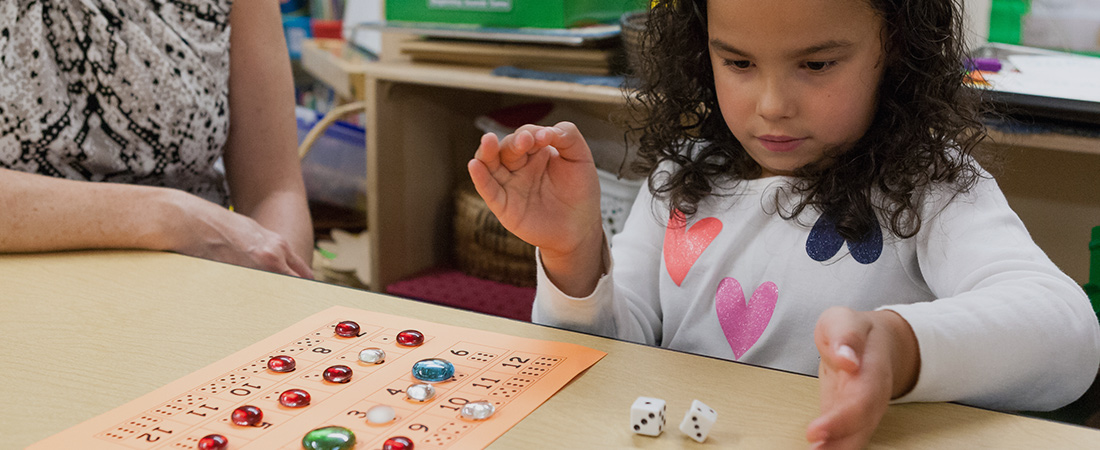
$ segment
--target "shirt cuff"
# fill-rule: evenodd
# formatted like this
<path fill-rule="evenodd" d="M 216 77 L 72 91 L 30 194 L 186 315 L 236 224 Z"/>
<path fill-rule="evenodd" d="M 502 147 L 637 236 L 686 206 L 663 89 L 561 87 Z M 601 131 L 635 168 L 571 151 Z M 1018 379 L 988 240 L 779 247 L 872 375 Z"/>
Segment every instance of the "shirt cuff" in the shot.
<path fill-rule="evenodd" d="M 562 292 L 548 277 L 542 263 L 540 249 L 536 248 L 536 272 L 537 280 L 535 301 L 532 310 L 532 322 L 584 330 L 596 323 L 602 303 L 600 298 L 610 298 L 613 284 L 611 274 L 614 262 L 610 255 L 609 246 L 605 238 L 603 245 L 603 262 L 606 272 L 601 275 L 593 292 L 584 297 L 573 297 Z"/>

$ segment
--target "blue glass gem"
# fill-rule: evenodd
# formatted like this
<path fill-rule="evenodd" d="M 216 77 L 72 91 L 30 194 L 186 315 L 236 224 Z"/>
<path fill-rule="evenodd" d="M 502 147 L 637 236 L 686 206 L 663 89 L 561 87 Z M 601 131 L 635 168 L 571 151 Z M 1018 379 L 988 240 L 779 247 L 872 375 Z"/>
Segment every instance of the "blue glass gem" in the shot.
<path fill-rule="evenodd" d="M 446 381 L 455 375 L 455 368 L 453 364 L 443 359 L 433 358 L 420 360 L 412 365 L 412 375 L 418 380 L 430 383 Z"/>

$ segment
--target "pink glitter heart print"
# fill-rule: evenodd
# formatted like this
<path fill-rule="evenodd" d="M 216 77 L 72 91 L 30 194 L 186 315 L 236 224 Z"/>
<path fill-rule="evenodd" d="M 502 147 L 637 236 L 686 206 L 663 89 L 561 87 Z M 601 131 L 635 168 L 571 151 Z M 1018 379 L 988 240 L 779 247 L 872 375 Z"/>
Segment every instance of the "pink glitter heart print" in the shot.
<path fill-rule="evenodd" d="M 685 277 L 701 254 L 717 236 L 723 227 L 722 222 L 715 218 L 710 217 L 699 220 L 689 229 L 686 225 L 685 216 L 679 211 L 673 211 L 664 238 L 663 250 L 666 268 L 670 276 L 677 286 L 681 286 Z"/>
<path fill-rule="evenodd" d="M 756 289 L 747 303 L 740 283 L 735 278 L 727 277 L 720 282 L 716 294 L 716 311 L 719 322 L 736 359 L 740 359 L 758 340 L 770 322 L 778 299 L 778 286 L 771 282 L 765 282 Z"/>

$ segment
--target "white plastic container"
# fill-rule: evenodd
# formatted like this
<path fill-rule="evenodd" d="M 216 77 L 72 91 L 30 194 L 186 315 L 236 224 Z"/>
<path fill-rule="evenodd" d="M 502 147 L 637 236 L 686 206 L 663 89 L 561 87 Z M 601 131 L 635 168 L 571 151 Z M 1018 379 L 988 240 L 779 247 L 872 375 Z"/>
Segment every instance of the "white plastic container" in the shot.
<path fill-rule="evenodd" d="M 1032 0 L 1031 9 L 1022 19 L 1021 40 L 1023 45 L 1063 50 L 1100 52 L 1100 0 Z"/>

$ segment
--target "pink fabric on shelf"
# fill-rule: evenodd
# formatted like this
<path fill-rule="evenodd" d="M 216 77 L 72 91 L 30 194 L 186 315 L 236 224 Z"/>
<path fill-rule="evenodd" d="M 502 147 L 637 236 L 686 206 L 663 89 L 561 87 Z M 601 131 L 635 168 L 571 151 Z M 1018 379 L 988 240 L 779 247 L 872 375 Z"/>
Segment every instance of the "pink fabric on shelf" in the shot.
<path fill-rule="evenodd" d="M 524 321 L 530 321 L 532 305 L 536 289 L 515 286 L 474 277 L 457 270 L 440 269 L 427 272 L 413 278 L 396 282 L 386 287 L 386 292 L 390 294 L 422 301 Z"/>

